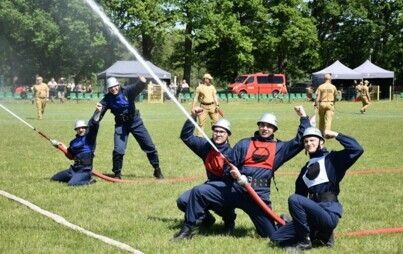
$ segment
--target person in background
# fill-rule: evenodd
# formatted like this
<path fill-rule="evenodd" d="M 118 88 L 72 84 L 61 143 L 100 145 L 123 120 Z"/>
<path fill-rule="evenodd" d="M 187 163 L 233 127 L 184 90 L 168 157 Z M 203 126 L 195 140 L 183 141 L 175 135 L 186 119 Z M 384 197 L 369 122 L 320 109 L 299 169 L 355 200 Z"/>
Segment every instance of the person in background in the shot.
<path fill-rule="evenodd" d="M 330 247 L 334 247 L 334 234 L 333 232 L 342 216 L 343 209 L 338 197 L 340 192 L 340 183 L 344 177 L 347 171 L 357 160 L 362 155 L 364 151 L 358 142 L 353 138 L 346 135 L 329 130 L 325 130 L 324 137 L 327 139 L 335 138 L 344 148 L 343 150 L 328 152 L 324 146 L 325 139 L 317 128 L 311 127 L 305 130 L 302 141 L 306 152 L 309 156 L 309 160 L 301 170 L 295 184 L 295 194 L 291 195 L 288 200 L 289 211 L 292 217 L 292 221 L 281 227 L 271 236 L 271 241 L 279 245 L 288 251 L 302 251 L 312 249 L 312 240 L 318 240 L 320 244 Z"/>
<path fill-rule="evenodd" d="M 211 141 L 219 151 L 218 153 L 205 138 L 200 137 L 193 135 L 195 127 L 193 123 L 189 120 L 186 121 L 184 125 L 180 136 L 183 142 L 197 155 L 201 158 L 205 166 L 208 180 L 203 184 L 194 187 L 201 191 L 207 183 L 215 181 L 223 181 L 224 169 L 224 161 L 221 155 L 227 156 L 232 149 L 229 143 L 228 139 L 231 134 L 231 126 L 229 121 L 223 118 L 218 120 L 212 127 L 213 133 Z M 232 207 L 227 209 L 220 206 L 215 207 L 210 207 L 198 216 L 197 223 L 207 227 L 212 226 L 215 222 L 215 217 L 208 211 L 211 209 L 223 218 L 224 224 L 224 230 L 225 234 L 232 234 L 235 226 L 236 213 Z M 187 206 L 192 204 L 189 199 L 192 190 L 188 190 L 181 195 L 177 200 L 177 205 L 180 210 L 186 213 Z M 196 107 L 192 113 L 192 118 L 196 121 L 196 116 L 201 113 L 203 109 Z"/>
<path fill-rule="evenodd" d="M 50 81 L 48 82 L 49 90 L 49 95 L 51 102 L 54 102 L 55 97 L 56 99 L 57 93 L 57 83 L 53 77 L 52 77 Z"/>
<path fill-rule="evenodd" d="M 58 97 L 61 103 L 64 103 L 65 94 L 66 84 L 64 80 L 64 78 L 60 78 L 58 81 L 57 87 Z"/>
<path fill-rule="evenodd" d="M 195 92 L 195 96 L 192 105 L 192 109 L 193 111 L 198 101 L 200 101 L 200 107 L 204 110 L 198 117 L 198 121 L 199 127 L 203 130 L 208 115 L 210 117 L 212 127 L 216 123 L 219 118 L 218 113 L 219 104 L 215 87 L 212 84 L 213 77 L 209 74 L 203 75 L 204 85 L 200 85 L 196 88 Z M 202 133 L 198 133 L 199 136 L 202 136 Z"/>
<path fill-rule="evenodd" d="M 33 87 L 34 99 L 36 104 L 37 112 L 37 117 L 38 121 L 43 119 L 43 114 L 45 110 L 46 104 L 49 97 L 49 88 L 47 84 L 43 83 L 43 78 L 37 75 L 36 79 L 36 83 Z"/>
<path fill-rule="evenodd" d="M 369 105 L 371 101 L 369 89 L 369 81 L 365 79 L 364 84 L 361 88 L 360 92 L 361 94 L 361 101 L 363 106 L 360 110 L 360 111 L 362 114 L 366 113 L 366 109 Z"/>
<path fill-rule="evenodd" d="M 326 73 L 325 78 L 325 83 L 319 86 L 316 91 L 317 96 L 315 100 L 314 105 L 315 109 L 319 109 L 319 128 L 323 134 L 325 130 L 331 130 L 331 126 L 333 118 L 334 112 L 334 107 L 336 102 L 337 96 L 337 89 L 331 82 L 331 75 Z"/>
<path fill-rule="evenodd" d="M 96 111 L 89 121 L 87 126 L 84 120 L 80 120 L 76 121 L 74 129 L 76 132 L 76 136 L 70 143 L 68 148 L 63 144 L 55 140 L 51 140 L 52 145 L 56 147 L 62 146 L 63 150 L 67 150 L 66 157 L 74 161 L 74 164 L 68 169 L 60 171 L 51 178 L 52 181 L 67 182 L 69 186 L 77 186 L 95 183 L 95 179 L 92 178 L 93 160 L 96 147 L 96 139 L 99 128 L 100 112 L 103 106 L 99 102 L 96 106 Z"/>
<path fill-rule="evenodd" d="M 121 179 L 121 173 L 123 165 L 123 158 L 125 154 L 129 134 L 131 133 L 147 156 L 150 163 L 154 169 L 154 177 L 158 179 L 163 179 L 164 177 L 160 168 L 158 152 L 142 120 L 139 110 L 136 109 L 135 103 L 135 99 L 147 86 L 146 79 L 143 77 L 139 77 L 139 81 L 135 84 L 122 87 L 114 76 L 107 79 L 107 86 L 108 92 L 100 102 L 103 107 L 101 113 L 101 121 L 108 108 L 115 117 L 114 149 L 112 154 L 113 160 L 113 166 L 112 170 L 116 179 Z"/>
<path fill-rule="evenodd" d="M 87 84 L 86 93 L 90 93 L 91 97 L 93 93 L 93 86 L 91 82 L 88 82 Z"/>

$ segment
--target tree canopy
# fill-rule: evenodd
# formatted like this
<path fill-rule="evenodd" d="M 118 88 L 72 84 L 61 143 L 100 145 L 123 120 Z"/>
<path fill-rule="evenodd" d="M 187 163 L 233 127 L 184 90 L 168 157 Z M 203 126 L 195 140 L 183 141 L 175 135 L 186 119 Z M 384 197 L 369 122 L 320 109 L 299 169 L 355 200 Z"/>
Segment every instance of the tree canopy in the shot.
<path fill-rule="evenodd" d="M 311 73 L 339 60 L 353 69 L 368 59 L 378 65 L 395 72 L 398 84 L 403 82 L 403 27 L 403 1 L 372 0 L 213 0 L 98 0 L 99 4 L 125 37 L 138 49 L 142 56 L 174 74 L 191 81 L 201 77 L 202 72 L 210 72 L 222 85 L 231 82 L 238 74 L 258 71 L 287 74 L 294 79 L 309 79 Z M 32 84 L 36 74 L 47 78 L 70 77 L 80 80 L 92 78 L 94 74 L 103 70 L 117 60 L 133 59 L 83 0 L 1 0 L 0 5 L 0 73 L 8 85 L 15 81 L 25 84 Z"/>

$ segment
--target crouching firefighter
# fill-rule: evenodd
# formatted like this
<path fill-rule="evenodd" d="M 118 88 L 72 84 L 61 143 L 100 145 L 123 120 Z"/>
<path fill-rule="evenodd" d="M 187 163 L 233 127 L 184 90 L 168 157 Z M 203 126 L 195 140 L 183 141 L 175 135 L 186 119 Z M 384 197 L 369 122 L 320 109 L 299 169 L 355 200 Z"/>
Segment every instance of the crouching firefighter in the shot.
<path fill-rule="evenodd" d="M 67 182 L 69 186 L 74 186 L 85 185 L 95 183 L 95 179 L 92 178 L 93 160 L 94 154 L 96 147 L 96 139 L 99 127 L 100 112 L 102 108 L 102 105 L 98 103 L 96 106 L 96 111 L 90 120 L 87 125 L 84 120 L 80 120 L 76 121 L 74 130 L 76 131 L 76 136 L 70 143 L 68 148 L 63 144 L 55 140 L 51 140 L 52 145 L 56 147 L 61 146 L 64 148 L 60 150 L 68 151 L 64 154 L 71 160 L 74 160 L 74 164 L 68 169 L 60 171 L 51 178 L 52 181 Z"/>
<path fill-rule="evenodd" d="M 317 239 L 319 244 L 330 247 L 334 246 L 334 236 L 333 232 L 337 225 L 342 215 L 342 206 L 337 198 L 340 191 L 339 185 L 346 172 L 357 160 L 363 154 L 363 149 L 354 138 L 327 129 L 324 134 L 326 139 L 336 138 L 344 148 L 344 150 L 328 152 L 323 146 L 325 141 L 319 129 L 312 127 L 305 129 L 303 136 L 303 142 L 305 150 L 309 155 L 310 159 L 306 165 L 301 170 L 295 184 L 295 193 L 288 198 L 289 211 L 293 220 L 277 230 L 270 238 L 273 242 L 278 244 L 288 251 L 304 251 L 312 248 L 312 241 Z"/>

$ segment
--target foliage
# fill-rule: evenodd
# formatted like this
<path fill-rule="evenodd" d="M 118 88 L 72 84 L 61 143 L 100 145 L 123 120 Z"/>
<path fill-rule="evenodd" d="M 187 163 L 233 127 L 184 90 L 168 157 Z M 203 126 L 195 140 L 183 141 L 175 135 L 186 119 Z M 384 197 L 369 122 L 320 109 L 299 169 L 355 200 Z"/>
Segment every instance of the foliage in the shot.
<path fill-rule="evenodd" d="M 297 0 L 205 0 L 97 0 L 113 22 L 135 47 L 139 48 L 143 57 L 193 83 L 206 71 L 215 77 L 216 84 L 225 84 L 232 81 L 238 74 L 257 71 L 285 73 L 293 79 L 308 79 L 311 73 L 338 60 L 353 68 L 370 58 L 374 63 L 396 73 L 396 85 L 403 81 L 402 1 L 372 0 L 313 0 L 309 1 Z M 100 72 L 117 60 L 133 58 L 90 10 L 83 0 L 41 0 L 37 1 L 21 0 L 5 0 L 0 2 L 0 74 L 5 76 L 6 84 L 16 83 L 31 84 L 38 73 L 45 77 L 73 77 L 78 80 L 91 78 L 91 74 Z"/>

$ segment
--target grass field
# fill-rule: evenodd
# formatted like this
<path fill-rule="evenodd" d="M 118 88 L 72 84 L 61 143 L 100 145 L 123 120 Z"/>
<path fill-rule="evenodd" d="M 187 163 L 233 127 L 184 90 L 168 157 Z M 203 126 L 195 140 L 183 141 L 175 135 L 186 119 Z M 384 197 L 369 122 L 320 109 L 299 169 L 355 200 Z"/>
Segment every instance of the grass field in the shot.
<path fill-rule="evenodd" d="M 281 249 L 273 247 L 268 241 L 258 236 L 250 219 L 239 209 L 234 237 L 221 235 L 223 224 L 219 219 L 211 230 L 200 229 L 198 233 L 192 240 L 173 243 L 169 241 L 182 225 L 183 213 L 176 208 L 176 200 L 182 192 L 204 181 L 203 176 L 194 180 L 127 183 L 112 183 L 98 178 L 95 185 L 71 188 L 64 184 L 49 182 L 50 177 L 57 172 L 68 167 L 70 163 L 60 151 L 52 147 L 48 141 L 6 111 L 0 109 L 1 158 L 0 163 L 0 189 L 24 199 L 44 209 L 63 217 L 68 221 L 93 232 L 127 244 L 145 253 L 283 253 Z M 359 113 L 360 103 L 343 102 L 337 103 L 333 130 L 355 137 L 365 149 L 364 154 L 349 171 L 355 172 L 393 168 L 394 172 L 347 175 L 342 182 L 340 199 L 344 207 L 344 214 L 335 233 L 340 234 L 370 229 L 403 227 L 402 190 L 403 170 L 403 100 L 374 102 L 363 116 Z M 63 226 L 29 209 L 24 205 L 0 196 L 0 253 L 125 253 L 125 251 Z M 203 163 L 179 139 L 180 130 L 186 118 L 174 103 L 167 102 L 163 104 L 138 103 L 143 119 L 159 151 L 161 167 L 166 178 L 177 178 L 204 175 Z M 264 112 L 276 113 L 279 123 L 279 130 L 276 134 L 277 139 L 290 140 L 295 134 L 299 121 L 292 107 L 301 104 L 312 114 L 312 102 L 277 103 L 259 102 L 221 102 L 221 107 L 232 125 L 231 145 L 235 144 L 239 139 L 250 136 L 257 130 L 256 122 Z M 68 144 L 75 134 L 73 127 L 76 119 L 88 120 L 94 109 L 95 101 L 67 102 L 63 104 L 49 103 L 42 121 L 36 120 L 36 107 L 25 101 L 0 101 L 6 107 L 33 126 L 59 141 Z M 319 248 L 309 252 L 314 253 L 403 253 L 402 233 L 387 235 L 343 236 L 336 238 L 336 245 L 333 249 Z M 272 190 L 273 210 L 278 214 L 288 212 L 287 199 L 293 192 L 296 175 L 281 172 L 298 172 L 307 160 L 307 156 L 302 152 L 277 171 L 276 180 L 279 191 Z M 134 138 L 130 137 L 123 168 L 123 178 L 134 180 L 151 180 L 153 171 Z M 111 158 L 113 146 L 113 117 L 108 112 L 99 131 L 94 169 L 102 173 L 111 173 Z M 325 143 L 329 150 L 342 149 L 336 140 L 330 140 Z M 191 104 L 182 104 L 188 111 Z M 206 127 L 206 134 L 211 135 L 210 129 Z"/>

